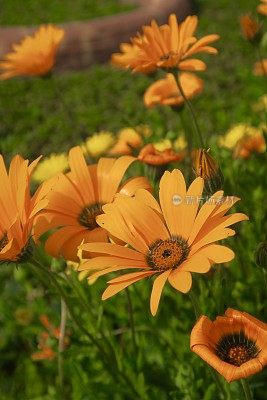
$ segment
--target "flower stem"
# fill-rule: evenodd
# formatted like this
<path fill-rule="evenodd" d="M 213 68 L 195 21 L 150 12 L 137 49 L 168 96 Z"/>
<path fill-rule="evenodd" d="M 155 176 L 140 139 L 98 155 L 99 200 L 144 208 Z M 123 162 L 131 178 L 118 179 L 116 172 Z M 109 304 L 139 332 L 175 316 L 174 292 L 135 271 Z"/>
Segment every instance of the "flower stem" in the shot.
<path fill-rule="evenodd" d="M 201 312 L 201 311 L 197 297 L 193 291 L 193 289 L 191 289 L 189 293 L 189 296 L 193 306 L 195 314 L 196 320 L 199 318 L 202 313 Z"/>
<path fill-rule="evenodd" d="M 63 357 L 62 353 L 64 350 L 65 332 L 67 317 L 67 309 L 66 304 L 61 296 L 61 315 L 60 330 L 59 334 L 58 353 L 58 366 L 59 384 L 63 395 L 64 393 L 64 378 L 63 361 Z"/>
<path fill-rule="evenodd" d="M 246 379 L 241 379 L 241 382 L 245 397 L 246 400 L 253 400 L 253 397 L 249 384 Z"/>
<path fill-rule="evenodd" d="M 113 360 L 110 356 L 94 336 L 87 329 L 83 327 L 80 322 L 79 317 L 76 317 L 68 298 L 65 293 L 64 289 L 61 287 L 53 273 L 49 269 L 45 267 L 36 259 L 32 258 L 31 260 L 31 264 L 37 272 L 39 277 L 39 273 L 41 272 L 45 274 L 51 282 L 54 288 L 65 302 L 67 309 L 72 320 L 75 324 L 86 337 L 95 345 L 102 357 L 101 358 L 107 369 L 113 377 L 116 382 L 118 382 L 118 379 L 122 379 L 133 391 L 133 396 L 128 398 L 135 398 L 140 395 L 131 380 L 124 371 L 119 369 L 117 362 L 114 364 Z M 116 367 L 114 368 L 110 366 Z"/>
<path fill-rule="evenodd" d="M 200 146 L 202 148 L 206 147 L 205 146 L 203 138 L 199 127 L 197 121 L 196 116 L 190 101 L 189 100 L 186 96 L 180 82 L 179 76 L 178 75 L 177 80 L 175 74 L 173 74 L 175 78 L 179 89 L 182 96 L 191 114 L 194 127 L 199 140 Z"/>
<path fill-rule="evenodd" d="M 136 337 L 134 320 L 133 313 L 133 308 L 131 298 L 129 291 L 129 288 L 126 288 L 126 294 L 128 303 L 128 307 L 130 319 L 130 324 L 132 336 L 133 348 L 134 354 L 137 355 L 137 350 Z"/>
<path fill-rule="evenodd" d="M 216 385 L 218 389 L 219 393 L 221 393 L 223 397 L 223 399 L 228 399 L 228 395 L 217 373 L 213 368 L 209 367 L 208 368 Z M 201 310 L 197 297 L 192 288 L 189 293 L 189 296 L 190 298 L 194 309 L 196 320 L 200 317 L 202 313 Z"/>
<path fill-rule="evenodd" d="M 88 331 L 81 325 L 79 320 L 74 313 L 72 309 L 69 301 L 64 291 L 59 284 L 53 273 L 49 271 L 46 267 L 42 266 L 37 260 L 31 260 L 32 265 L 40 270 L 47 275 L 48 278 L 51 282 L 54 288 L 60 295 L 65 302 L 68 309 L 70 315 L 74 323 L 97 348 L 102 355 L 103 357 L 103 362 L 107 361 L 108 356 L 105 351 L 102 347 L 90 332 Z"/>
<path fill-rule="evenodd" d="M 228 394 L 225 389 L 222 382 L 221 381 L 220 376 L 219 378 L 218 374 L 213 368 L 209 367 L 209 370 L 215 383 L 217 387 L 219 392 L 223 395 L 223 399 L 227 399 L 229 398 Z"/>

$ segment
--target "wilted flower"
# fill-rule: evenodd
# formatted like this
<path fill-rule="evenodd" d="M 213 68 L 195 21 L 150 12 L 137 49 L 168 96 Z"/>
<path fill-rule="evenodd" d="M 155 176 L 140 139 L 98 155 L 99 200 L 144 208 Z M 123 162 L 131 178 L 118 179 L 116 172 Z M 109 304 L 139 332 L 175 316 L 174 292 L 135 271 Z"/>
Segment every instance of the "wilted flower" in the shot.
<path fill-rule="evenodd" d="M 148 107 L 152 107 L 156 105 L 181 106 L 184 102 L 184 98 L 180 92 L 175 78 L 173 74 L 168 73 L 165 78 L 152 83 L 146 91 L 143 98 L 144 104 Z M 191 73 L 184 72 L 180 75 L 179 79 L 185 95 L 187 99 L 189 99 L 200 93 L 203 89 L 203 81 L 195 75 Z"/>
<path fill-rule="evenodd" d="M 87 139 L 86 140 L 81 146 L 85 154 L 90 156 L 94 158 L 98 158 L 106 153 L 113 145 L 115 141 L 115 138 L 112 132 L 106 131 L 101 131 L 101 132 L 93 134 L 92 136 Z"/>
<path fill-rule="evenodd" d="M 64 153 L 53 153 L 48 157 L 47 157 L 39 162 L 33 173 L 32 178 L 35 181 L 40 183 L 51 178 L 56 175 L 60 172 L 65 172 L 68 168 L 68 162 L 67 155 Z"/>
<path fill-rule="evenodd" d="M 262 35 L 261 32 L 261 25 L 254 19 L 248 14 L 247 14 L 243 16 L 242 16 L 240 20 L 241 27 L 244 38 L 252 43 L 256 43 L 260 41 Z"/>
<path fill-rule="evenodd" d="M 205 36 L 198 40 L 194 35 L 198 22 L 197 16 L 188 16 L 182 23 L 178 24 L 177 19 L 175 14 L 170 14 L 168 24 L 160 26 L 153 20 L 150 26 L 143 26 L 143 34 L 139 34 L 131 39 L 132 44 L 123 44 L 121 47 L 123 54 L 115 54 L 112 58 L 113 62 L 123 67 L 132 69 L 135 72 L 151 72 L 158 68 L 178 68 L 181 70 L 203 70 L 207 67 L 204 62 L 190 57 L 197 53 L 203 52 L 212 54 L 216 54 L 217 50 L 213 47 L 209 46 L 209 44 L 219 39 L 219 36 L 215 34 Z"/>
<path fill-rule="evenodd" d="M 162 151 L 157 150 L 153 144 L 147 144 L 147 145 L 143 147 L 138 156 L 139 160 L 146 164 L 158 166 L 156 165 L 164 165 L 173 162 L 182 160 L 182 156 L 174 151 L 171 147 Z"/>
<path fill-rule="evenodd" d="M 245 312 L 241 312 L 230 308 L 225 311 L 225 316 L 218 316 L 213 323 L 208 317 L 203 316 L 198 320 L 191 333 L 190 344 L 191 350 L 197 354 L 205 361 L 215 369 L 229 382 L 248 377 L 261 371 L 267 363 L 267 324 L 260 321 Z"/>
<path fill-rule="evenodd" d="M 113 202 L 103 207 L 104 214 L 97 218 L 98 224 L 107 230 L 109 234 L 130 246 L 126 247 L 113 243 L 100 243 L 84 244 L 79 247 L 85 251 L 98 253 L 99 256 L 81 262 L 79 270 L 87 272 L 89 276 L 89 281 L 107 273 L 131 269 L 136 272 L 127 273 L 109 281 L 109 285 L 103 294 L 102 299 L 107 299 L 134 283 L 145 278 L 155 276 L 150 300 L 151 314 L 156 315 L 162 291 L 167 280 L 176 290 L 185 293 L 190 290 L 192 283 L 191 273 L 207 273 L 213 264 L 227 262 L 234 258 L 234 252 L 226 247 L 214 243 L 236 233 L 229 226 L 239 221 L 246 220 L 247 216 L 241 213 L 225 215 L 238 199 L 233 197 L 231 202 L 224 201 L 222 190 L 216 193 L 198 211 L 204 183 L 202 178 L 196 178 L 187 190 L 185 180 L 180 170 L 176 169 L 171 172 L 166 171 L 160 181 L 159 197 L 160 205 L 147 190 L 138 190 L 134 197 L 125 196 L 118 194 Z"/>
<path fill-rule="evenodd" d="M 39 29 L 33 36 L 28 36 L 19 44 L 13 45 L 13 52 L 6 54 L 4 60 L 0 63 L 0 67 L 3 71 L 0 75 L 0 79 L 7 79 L 16 76 L 38 76 L 45 75 L 53 68 L 57 51 L 58 48 L 64 36 L 64 30 L 52 25 L 42 25 Z"/>

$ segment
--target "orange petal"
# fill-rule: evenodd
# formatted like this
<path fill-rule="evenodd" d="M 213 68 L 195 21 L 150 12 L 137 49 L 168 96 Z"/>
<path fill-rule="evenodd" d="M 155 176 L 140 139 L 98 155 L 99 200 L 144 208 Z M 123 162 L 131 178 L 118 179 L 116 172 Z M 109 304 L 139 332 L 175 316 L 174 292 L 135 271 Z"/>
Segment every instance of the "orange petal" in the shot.
<path fill-rule="evenodd" d="M 171 272 L 171 270 L 167 270 L 159 275 L 155 280 L 153 284 L 150 300 L 150 307 L 152 315 L 155 316 L 157 312 L 158 307 L 162 291 L 167 279 Z"/>
<path fill-rule="evenodd" d="M 93 185 L 89 171 L 83 155 L 82 149 L 78 146 L 71 148 L 69 155 L 69 164 L 76 183 L 84 202 L 84 204 L 88 204 L 93 203 L 96 201 L 94 192 Z"/>
<path fill-rule="evenodd" d="M 213 263 L 222 263 L 231 261 L 235 257 L 235 253 L 232 250 L 225 246 L 214 244 L 203 247 L 196 254 L 200 255 L 207 258 L 208 259 Z"/>
<path fill-rule="evenodd" d="M 184 201 L 186 193 L 186 188 L 185 181 L 183 175 L 180 170 L 174 169 L 172 172 L 166 171 L 161 179 L 159 193 L 160 203 L 165 220 L 169 230 L 172 235 L 179 235 L 183 236 L 184 233 L 182 224 L 184 219 L 182 213 L 186 211 Z M 178 205 L 174 204 L 174 196 L 180 196 L 181 201 Z"/>
<path fill-rule="evenodd" d="M 149 276 L 152 274 L 150 273 L 145 273 L 140 275 L 136 278 L 129 281 L 118 284 L 114 284 L 107 287 L 102 296 L 102 300 L 105 300 L 111 297 L 127 287 L 136 282 L 142 279 L 147 276 Z"/>
<path fill-rule="evenodd" d="M 113 256 L 142 261 L 144 262 L 145 258 L 144 254 L 141 253 L 127 247 L 111 243 L 85 243 L 81 245 L 80 244 L 79 248 L 86 251 L 106 254 L 113 255 Z"/>
<path fill-rule="evenodd" d="M 136 158 L 129 156 L 123 156 L 117 159 L 113 160 L 112 166 L 110 161 L 105 161 L 111 159 L 104 159 L 102 158 L 99 160 L 97 172 L 99 184 L 99 196 L 100 196 L 99 200 L 103 203 L 107 203 L 112 201 L 115 194 L 118 190 L 121 181 L 126 171 L 132 162 L 136 160 Z"/>
<path fill-rule="evenodd" d="M 171 285 L 177 290 L 183 293 L 187 293 L 191 288 L 192 284 L 192 277 L 190 273 L 191 272 L 183 271 L 179 270 L 179 269 L 175 270 L 169 275 L 168 280 Z"/>

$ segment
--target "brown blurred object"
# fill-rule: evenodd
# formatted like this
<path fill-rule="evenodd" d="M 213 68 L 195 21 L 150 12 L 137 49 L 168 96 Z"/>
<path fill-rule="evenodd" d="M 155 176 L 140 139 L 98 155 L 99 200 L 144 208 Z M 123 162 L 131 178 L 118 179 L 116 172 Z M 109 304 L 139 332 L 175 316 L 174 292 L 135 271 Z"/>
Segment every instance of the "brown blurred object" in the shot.
<path fill-rule="evenodd" d="M 108 61 L 112 53 L 118 51 L 120 43 L 129 41 L 130 37 L 140 31 L 142 25 L 150 23 L 152 19 L 156 19 L 159 24 L 166 22 L 170 13 L 176 13 L 179 22 L 192 12 L 192 0 L 123 0 L 124 3 L 136 4 L 140 6 L 135 10 L 106 17 L 98 18 L 88 21 L 72 22 L 58 25 L 65 30 L 66 34 L 59 51 L 56 61 L 55 70 L 80 69 L 86 68 L 94 63 L 99 63 Z M 12 45 L 20 42 L 25 36 L 33 33 L 37 27 L 0 27 L 0 60 L 4 55 L 12 50 Z"/>

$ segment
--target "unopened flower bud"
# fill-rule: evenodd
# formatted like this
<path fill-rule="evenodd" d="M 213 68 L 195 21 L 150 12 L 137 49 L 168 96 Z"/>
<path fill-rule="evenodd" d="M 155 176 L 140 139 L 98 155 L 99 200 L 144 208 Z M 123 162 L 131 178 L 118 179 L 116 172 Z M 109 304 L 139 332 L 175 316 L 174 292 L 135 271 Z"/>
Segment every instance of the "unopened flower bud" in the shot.
<path fill-rule="evenodd" d="M 222 188 L 223 183 L 224 179 L 218 163 L 209 153 L 210 148 L 207 150 L 203 149 L 199 149 L 194 152 L 194 171 L 197 177 L 202 177 L 204 180 L 205 188 L 208 193 L 212 194 Z"/>

